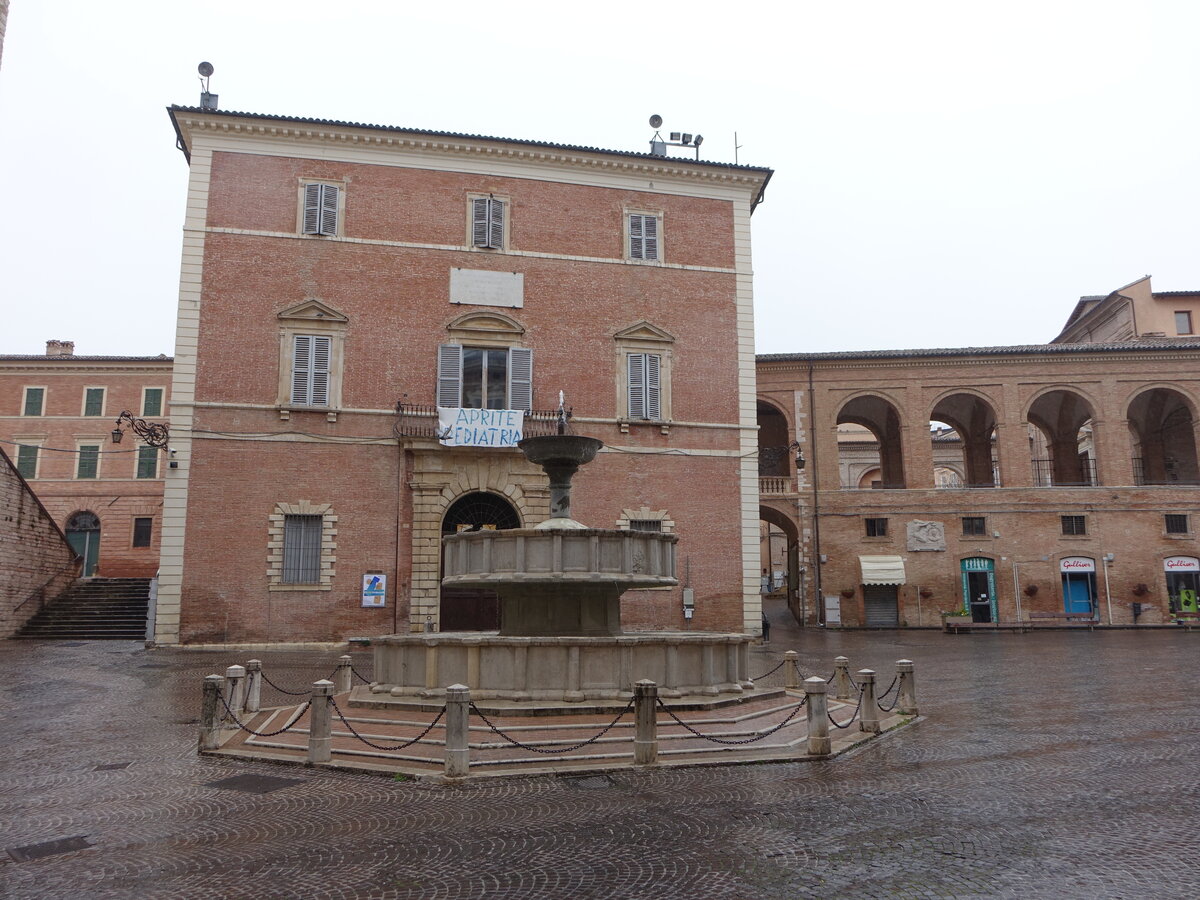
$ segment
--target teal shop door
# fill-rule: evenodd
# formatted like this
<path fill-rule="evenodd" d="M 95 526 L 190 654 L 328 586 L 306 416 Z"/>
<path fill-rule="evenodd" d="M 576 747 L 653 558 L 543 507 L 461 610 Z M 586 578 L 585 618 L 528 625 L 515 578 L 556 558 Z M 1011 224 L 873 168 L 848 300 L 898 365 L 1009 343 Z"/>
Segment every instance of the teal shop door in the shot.
<path fill-rule="evenodd" d="M 1068 573 L 1063 575 L 1063 587 L 1064 611 L 1069 614 L 1091 614 L 1093 610 L 1093 575 L 1089 573 Z"/>
<path fill-rule="evenodd" d="M 994 560 L 987 558 L 977 557 L 962 560 L 961 567 L 963 607 L 970 611 L 973 622 L 985 623 L 998 621 L 997 598 L 994 571 Z"/>
<path fill-rule="evenodd" d="M 73 514 L 67 522 L 66 534 L 70 545 L 75 552 L 83 558 L 82 577 L 91 577 L 97 569 L 100 545 L 100 520 L 94 513 L 85 511 Z"/>

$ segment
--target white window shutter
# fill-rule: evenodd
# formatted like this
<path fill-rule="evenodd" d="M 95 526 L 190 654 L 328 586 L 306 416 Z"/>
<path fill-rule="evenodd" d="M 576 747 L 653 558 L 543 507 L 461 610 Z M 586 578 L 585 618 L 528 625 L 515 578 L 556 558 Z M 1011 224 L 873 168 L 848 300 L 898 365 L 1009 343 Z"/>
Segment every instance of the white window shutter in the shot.
<path fill-rule="evenodd" d="M 449 344 L 438 346 L 436 405 L 442 407 L 456 408 L 461 406 L 462 383 L 462 346 Z"/>
<path fill-rule="evenodd" d="M 658 260 L 658 242 L 657 225 L 658 219 L 654 216 L 643 216 L 643 254 L 642 258 L 648 260 Z"/>
<path fill-rule="evenodd" d="M 309 405 L 310 399 L 310 375 L 312 368 L 312 336 L 304 335 L 295 335 L 293 351 L 291 403 L 295 405 Z"/>
<path fill-rule="evenodd" d="M 643 217 L 641 215 L 629 214 L 629 225 L 630 245 L 629 256 L 633 259 L 642 259 L 644 250 L 642 224 Z"/>
<path fill-rule="evenodd" d="M 532 409 L 532 349 L 524 348 L 512 348 L 509 352 L 509 408 L 523 410 L 529 413 Z"/>
<path fill-rule="evenodd" d="M 472 242 L 473 246 L 485 248 L 489 247 L 489 222 L 490 206 L 488 198 L 476 198 L 471 201 L 472 207 Z"/>
<path fill-rule="evenodd" d="M 320 234 L 334 237 L 337 233 L 337 227 L 339 196 L 339 188 L 331 185 L 318 185 L 322 189 L 321 208 Z"/>
<path fill-rule="evenodd" d="M 504 224 L 505 202 L 492 198 L 489 203 L 489 249 L 504 249 Z"/>
<path fill-rule="evenodd" d="M 645 418 L 656 421 L 661 420 L 660 397 L 660 357 L 655 354 L 645 354 L 646 363 L 645 367 L 646 377 L 645 384 L 646 388 L 645 393 L 646 400 L 645 409 Z"/>
<path fill-rule="evenodd" d="M 311 371 L 309 401 L 311 406 L 329 406 L 329 388 L 331 347 L 332 339 L 327 336 L 313 336 L 313 347 Z"/>
<path fill-rule="evenodd" d="M 322 184 L 305 184 L 304 189 L 304 207 L 303 234 L 320 234 L 321 216 Z"/>
<path fill-rule="evenodd" d="M 645 386 L 645 372 L 646 354 L 627 354 L 628 374 L 628 418 L 633 419 L 646 419 Z"/>

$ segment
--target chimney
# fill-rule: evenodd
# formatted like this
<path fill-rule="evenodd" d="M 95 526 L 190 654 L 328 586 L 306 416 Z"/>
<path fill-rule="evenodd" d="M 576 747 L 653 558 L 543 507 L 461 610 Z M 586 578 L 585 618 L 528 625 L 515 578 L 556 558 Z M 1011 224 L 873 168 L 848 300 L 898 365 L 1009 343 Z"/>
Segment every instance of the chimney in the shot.
<path fill-rule="evenodd" d="M 73 356 L 74 348 L 74 341 L 48 340 L 46 343 L 46 356 L 50 357 L 63 356 Z"/>

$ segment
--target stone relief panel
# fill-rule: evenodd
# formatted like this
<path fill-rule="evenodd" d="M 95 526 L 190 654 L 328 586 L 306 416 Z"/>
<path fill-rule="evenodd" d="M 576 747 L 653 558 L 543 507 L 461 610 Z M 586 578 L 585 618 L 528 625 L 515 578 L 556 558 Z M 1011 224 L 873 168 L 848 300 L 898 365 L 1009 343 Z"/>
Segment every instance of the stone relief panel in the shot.
<path fill-rule="evenodd" d="M 907 523 L 907 550 L 912 551 L 946 551 L 946 543 L 943 522 L 914 520 Z"/>

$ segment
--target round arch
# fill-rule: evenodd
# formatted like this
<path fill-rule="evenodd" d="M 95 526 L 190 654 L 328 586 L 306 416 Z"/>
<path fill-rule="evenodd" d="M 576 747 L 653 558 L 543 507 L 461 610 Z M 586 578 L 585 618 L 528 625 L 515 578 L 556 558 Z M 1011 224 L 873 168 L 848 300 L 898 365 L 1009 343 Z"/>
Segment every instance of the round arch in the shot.
<path fill-rule="evenodd" d="M 952 427 L 957 436 L 958 451 L 961 455 L 955 466 L 947 459 L 939 459 L 937 435 L 933 436 L 935 466 L 960 470 L 961 484 L 970 487 L 993 487 L 996 482 L 995 435 L 997 423 L 996 407 L 986 396 L 972 390 L 952 390 L 946 392 L 932 405 L 929 415 L 930 422 L 944 422 Z M 946 452 L 950 453 L 950 446 L 942 442 Z"/>
<path fill-rule="evenodd" d="M 86 578 L 94 575 L 98 569 L 101 534 L 101 524 L 99 516 L 91 510 L 77 510 L 67 518 L 64 529 L 68 542 L 77 555 L 82 559 L 81 576 Z"/>
<path fill-rule="evenodd" d="M 902 438 L 902 424 L 897 405 L 881 393 L 869 393 L 863 392 L 845 401 L 837 410 L 836 425 L 851 424 L 860 426 L 870 432 L 878 443 L 877 458 L 857 460 L 861 464 L 877 464 L 881 471 L 881 488 L 905 488 L 905 477 Z M 852 461 L 847 458 L 848 444 L 839 439 L 839 463 L 845 471 Z"/>
<path fill-rule="evenodd" d="M 505 530 L 521 527 L 521 518 L 517 509 L 506 497 L 487 491 L 472 491 L 460 495 L 446 507 L 442 517 L 441 530 L 442 535 L 471 530 Z M 440 587 L 439 628 L 443 631 L 493 631 L 499 629 L 499 598 L 494 590 L 464 587 Z"/>
<path fill-rule="evenodd" d="M 1196 405 L 1188 395 L 1174 386 L 1144 386 L 1132 395 L 1126 407 L 1126 417 L 1133 443 L 1133 451 L 1135 482 L 1140 485 L 1200 484 L 1200 465 L 1198 461 L 1196 437 Z"/>

